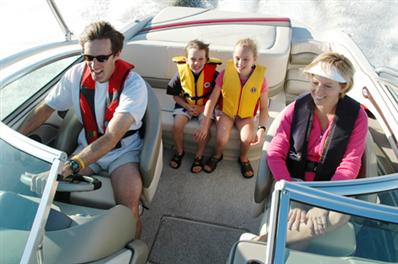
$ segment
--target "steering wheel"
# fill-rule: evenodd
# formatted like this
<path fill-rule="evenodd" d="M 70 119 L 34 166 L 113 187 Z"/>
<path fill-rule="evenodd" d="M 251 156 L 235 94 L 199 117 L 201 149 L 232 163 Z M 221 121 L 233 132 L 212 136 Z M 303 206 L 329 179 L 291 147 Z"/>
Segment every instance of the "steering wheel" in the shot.
<path fill-rule="evenodd" d="M 90 176 L 84 176 L 77 174 L 64 178 L 59 174 L 57 179 L 58 183 L 57 192 L 76 192 L 91 191 L 99 189 L 102 185 L 101 181 L 94 177 Z M 38 193 L 42 193 L 44 189 L 47 179 L 48 173 L 35 174 L 27 173 L 23 173 L 20 177 L 21 182 L 30 187 L 31 191 Z"/>
<path fill-rule="evenodd" d="M 99 189 L 102 185 L 101 181 L 94 177 L 90 176 L 86 176 L 78 174 L 73 175 L 69 176 L 67 178 L 63 178 L 60 174 L 57 179 L 59 181 L 57 191 L 64 192 L 70 192 L 87 191 L 91 191 Z"/>

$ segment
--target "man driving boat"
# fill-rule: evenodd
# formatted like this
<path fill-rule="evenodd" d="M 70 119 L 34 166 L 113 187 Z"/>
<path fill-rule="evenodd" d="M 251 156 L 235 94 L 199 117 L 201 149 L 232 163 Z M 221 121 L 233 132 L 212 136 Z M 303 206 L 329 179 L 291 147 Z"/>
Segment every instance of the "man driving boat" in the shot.
<path fill-rule="evenodd" d="M 145 113 L 147 104 L 147 90 L 144 80 L 136 73 L 132 71 L 134 66 L 119 58 L 123 47 L 124 36 L 107 22 L 99 21 L 87 26 L 80 37 L 80 41 L 83 51 L 84 62 L 77 64 L 67 71 L 61 80 L 49 93 L 42 104 L 35 108 L 25 120 L 19 129 L 21 133 L 28 134 L 36 129 L 48 119 L 54 111 L 64 111 L 73 109 L 83 126 L 78 138 L 78 146 L 71 157 L 61 170 L 63 178 L 73 174 L 92 175 L 104 170 L 110 174 L 116 202 L 130 208 L 136 220 L 136 238 L 140 238 L 141 224 L 139 216 L 139 202 L 142 189 L 142 183 L 138 166 L 142 140 L 138 132 L 142 124 L 142 119 Z"/>

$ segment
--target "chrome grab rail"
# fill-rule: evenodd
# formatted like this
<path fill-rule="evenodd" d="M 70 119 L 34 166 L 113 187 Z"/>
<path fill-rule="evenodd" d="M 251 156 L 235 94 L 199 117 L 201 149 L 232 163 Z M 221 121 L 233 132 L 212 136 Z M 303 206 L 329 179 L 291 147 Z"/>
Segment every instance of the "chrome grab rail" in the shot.
<path fill-rule="evenodd" d="M 70 41 L 72 38 L 73 34 L 68 27 L 65 22 L 61 14 L 58 9 L 58 8 L 53 0 L 47 0 L 47 2 L 57 21 L 61 28 L 65 34 L 65 39 L 66 41 Z"/>
<path fill-rule="evenodd" d="M 390 83 L 395 86 L 398 87 L 398 70 L 394 68 L 385 66 L 381 67 L 379 67 L 375 69 L 376 73 L 378 74 L 379 78 Z"/>

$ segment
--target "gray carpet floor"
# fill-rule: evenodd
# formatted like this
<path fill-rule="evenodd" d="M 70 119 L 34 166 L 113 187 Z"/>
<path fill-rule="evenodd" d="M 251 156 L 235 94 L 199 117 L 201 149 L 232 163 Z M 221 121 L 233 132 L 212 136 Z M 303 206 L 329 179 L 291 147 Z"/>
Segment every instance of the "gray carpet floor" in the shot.
<path fill-rule="evenodd" d="M 169 233 L 169 238 L 175 236 L 178 240 L 180 235 L 178 227 L 174 222 L 166 225 L 163 219 L 174 217 L 180 219 L 191 219 L 196 224 L 185 224 L 186 228 L 191 231 L 200 226 L 195 234 L 196 238 L 189 241 L 190 245 L 184 248 L 186 256 L 195 254 L 195 248 L 201 247 L 201 241 L 209 241 L 208 231 L 203 224 L 199 225 L 198 223 L 208 223 L 211 231 L 210 225 L 215 231 L 214 226 L 226 226 L 237 230 L 241 233 L 245 230 L 256 233 L 259 229 L 260 217 L 254 217 L 255 206 L 254 201 L 254 192 L 255 178 L 246 179 L 241 176 L 239 165 L 236 161 L 222 160 L 214 172 L 210 174 L 203 172 L 196 174 L 190 173 L 190 167 L 194 157 L 187 153 L 180 168 L 176 170 L 167 166 L 173 152 L 169 150 L 164 150 L 164 165 L 158 188 L 149 210 L 145 210 L 142 219 L 143 229 L 141 238 L 151 249 L 151 258 L 157 263 L 166 264 L 175 262 L 168 262 L 169 258 L 179 259 L 179 251 L 175 251 L 172 244 L 169 248 L 162 242 L 158 241 L 157 234 Z M 225 259 L 218 261 L 228 255 L 231 244 L 217 251 L 224 251 L 222 257 L 209 251 L 208 261 L 202 262 L 201 258 L 196 258 L 194 262 L 185 262 L 194 264 L 205 263 L 225 263 Z M 230 239 L 237 241 L 239 236 L 230 235 L 231 229 L 217 228 L 220 239 L 224 235 Z M 258 164 L 258 160 L 251 163 L 256 171 Z M 164 246 L 168 250 L 161 250 Z M 235 230 L 231 233 L 237 234 Z"/>
<path fill-rule="evenodd" d="M 152 247 L 149 258 L 150 262 L 155 264 L 166 263 L 180 264 L 191 263 L 225 263 L 228 257 L 229 251 L 232 246 L 246 230 L 203 222 L 180 218 L 165 216 L 161 219 L 160 226 L 155 238 L 155 241 Z"/>

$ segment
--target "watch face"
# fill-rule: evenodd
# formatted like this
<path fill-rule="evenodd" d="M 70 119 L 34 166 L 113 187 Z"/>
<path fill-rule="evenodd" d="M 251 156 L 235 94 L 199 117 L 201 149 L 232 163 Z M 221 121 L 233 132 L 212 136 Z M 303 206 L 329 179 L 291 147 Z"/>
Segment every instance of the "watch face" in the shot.
<path fill-rule="evenodd" d="M 71 169 L 74 174 L 78 173 L 80 169 L 80 167 L 79 163 L 74 160 L 70 160 L 68 163 Z"/>

